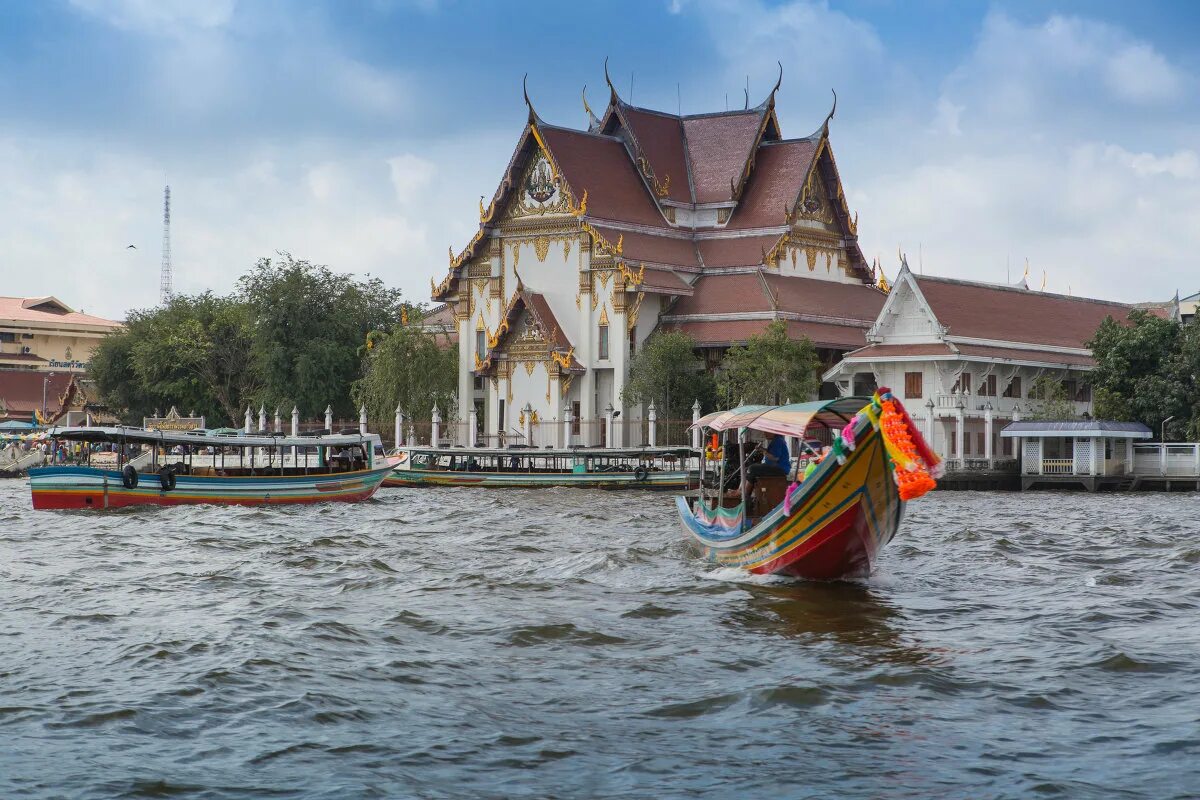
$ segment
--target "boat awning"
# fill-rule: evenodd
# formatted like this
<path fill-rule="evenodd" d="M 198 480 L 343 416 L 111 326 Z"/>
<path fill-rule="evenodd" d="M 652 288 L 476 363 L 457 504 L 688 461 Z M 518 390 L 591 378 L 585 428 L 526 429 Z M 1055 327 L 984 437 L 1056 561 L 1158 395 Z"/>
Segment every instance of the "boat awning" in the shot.
<path fill-rule="evenodd" d="M 808 428 L 815 423 L 832 428 L 844 426 L 858 411 L 871 402 L 870 397 L 844 397 L 837 399 L 779 406 L 749 405 L 710 414 L 702 418 L 692 426 L 718 431 L 743 428 L 793 437 L 803 437 Z"/>
<path fill-rule="evenodd" d="M 63 427 L 57 426 L 46 432 L 51 438 L 75 441 L 127 442 L 171 446 L 177 445 L 231 447 L 283 447 L 346 446 L 380 441 L 378 434 L 329 434 L 313 436 L 249 435 L 242 433 L 236 435 L 214 434 L 210 432 L 192 432 L 162 431 L 118 426 L 108 427 Z"/>

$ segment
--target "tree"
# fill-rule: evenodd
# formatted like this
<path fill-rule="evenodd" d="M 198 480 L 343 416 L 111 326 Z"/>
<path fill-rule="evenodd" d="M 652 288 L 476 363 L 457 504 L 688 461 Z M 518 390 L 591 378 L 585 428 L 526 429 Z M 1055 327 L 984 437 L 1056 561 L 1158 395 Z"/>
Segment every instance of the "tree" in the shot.
<path fill-rule="evenodd" d="M 411 319 L 409 323 L 396 326 L 390 333 L 374 332 L 369 336 L 362 378 L 354 383 L 352 393 L 355 402 L 366 405 L 369 418 L 378 424 L 391 419 L 397 406 L 411 418 L 428 419 L 435 404 L 445 413 L 452 415 L 457 387 L 457 350 L 449 346 L 449 341 L 440 342 L 438 334 L 425 330 Z M 415 310 L 413 316 L 420 316 Z"/>
<path fill-rule="evenodd" d="M 1046 376 L 1039 376 L 1030 387 L 1029 398 L 1038 400 L 1039 404 L 1030 415 L 1031 420 L 1070 420 L 1076 416 L 1072 398 L 1068 396 L 1066 388 L 1062 381 Z"/>
<path fill-rule="evenodd" d="M 1174 417 L 1165 427 L 1167 439 L 1175 439 L 1200 434 L 1200 408 L 1196 401 L 1197 375 L 1200 370 L 1200 329 L 1195 321 L 1184 326 L 1136 308 L 1128 317 L 1126 325 L 1109 318 L 1104 321 L 1088 344 L 1097 363 L 1090 376 L 1096 414 L 1100 418 L 1142 422 L 1156 432 L 1160 431 L 1165 420 Z"/>
<path fill-rule="evenodd" d="M 236 299 L 206 293 L 194 296 L 175 296 L 167 306 L 131 312 L 125 328 L 104 338 L 94 354 L 89 371 L 106 405 L 121 412 L 127 421 L 140 423 L 140 418 L 176 406 L 183 414 L 193 410 L 211 420 L 238 421 L 242 406 L 255 394 L 259 386 L 251 355 L 252 332 L 248 307 Z"/>
<path fill-rule="evenodd" d="M 239 290 L 253 313 L 254 325 L 253 350 L 256 369 L 263 382 L 258 399 L 268 405 L 296 405 L 304 416 L 317 416 L 330 404 L 335 414 L 344 417 L 358 416 L 351 395 L 351 384 L 360 376 L 363 345 L 369 332 L 390 329 L 401 322 L 402 308 L 399 291 L 387 288 L 378 278 L 362 281 L 332 272 L 328 267 L 293 258 L 289 253 L 281 253 L 278 259 L 263 258 L 238 282 Z"/>
<path fill-rule="evenodd" d="M 806 337 L 796 340 L 788 339 L 786 323 L 782 320 L 773 320 L 762 334 L 751 337 L 746 346 L 729 348 L 717 374 L 717 387 L 723 403 L 731 407 L 743 401 L 749 404 L 759 403 L 775 405 L 786 401 L 801 402 L 814 398 L 820 385 L 817 375 L 819 362 L 813 343 Z"/>
<path fill-rule="evenodd" d="M 715 398 L 715 384 L 712 376 L 705 371 L 703 361 L 695 352 L 696 343 L 689 335 L 676 331 L 652 333 L 631 361 L 628 378 L 620 396 L 624 403 L 654 403 L 660 419 L 690 419 L 693 404 L 699 399 L 702 407 L 711 408 Z"/>

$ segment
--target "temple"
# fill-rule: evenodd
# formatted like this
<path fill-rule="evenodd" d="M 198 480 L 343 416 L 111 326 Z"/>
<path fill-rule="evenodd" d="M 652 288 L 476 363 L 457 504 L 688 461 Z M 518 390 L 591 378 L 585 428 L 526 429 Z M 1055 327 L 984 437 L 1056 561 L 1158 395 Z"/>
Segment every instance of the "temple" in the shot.
<path fill-rule="evenodd" d="M 775 110 L 778 82 L 762 103 L 735 111 L 679 116 L 624 103 L 610 81 L 608 105 L 597 118 L 584 97 L 587 131 L 544 123 L 525 94 L 529 115 L 499 186 L 486 206 L 481 197 L 479 230 L 463 250 L 450 253 L 449 271 L 431 293 L 451 313 L 459 350 L 458 420 L 474 420 L 482 444 L 518 441 L 533 445 L 637 445 L 643 408 L 626 406 L 620 399 L 632 355 L 656 328 L 688 332 L 713 367 L 727 348 L 763 331 L 772 320 L 784 320 L 791 335 L 811 338 L 827 367 L 862 344 L 886 298 L 857 242 L 857 217 L 849 211 L 830 143 L 829 126 L 837 104 L 810 136 L 784 139 Z M 835 397 L 836 389 L 829 384 L 822 393 Z"/>

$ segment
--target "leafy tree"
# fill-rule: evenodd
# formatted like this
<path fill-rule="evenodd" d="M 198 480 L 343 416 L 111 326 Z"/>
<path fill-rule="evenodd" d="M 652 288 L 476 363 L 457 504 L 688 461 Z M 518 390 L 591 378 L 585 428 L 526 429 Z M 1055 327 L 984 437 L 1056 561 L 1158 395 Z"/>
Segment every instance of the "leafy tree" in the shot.
<path fill-rule="evenodd" d="M 435 402 L 444 414 L 453 415 L 457 385 L 457 350 L 449 346 L 449 341 L 438 341 L 440 336 L 415 324 L 420 312 L 414 311 L 408 324 L 397 325 L 390 333 L 374 332 L 368 336 L 362 378 L 354 383 L 352 390 L 353 402 L 366 405 L 369 418 L 382 428 L 384 422 L 392 419 L 398 405 L 409 418 L 428 419 Z"/>
<path fill-rule="evenodd" d="M 349 389 L 360 373 L 363 342 L 371 331 L 387 330 L 400 323 L 403 311 L 399 291 L 387 288 L 378 278 L 362 281 L 332 272 L 328 267 L 293 258 L 289 253 L 281 253 L 279 259 L 262 258 L 239 282 L 239 289 L 254 315 L 254 362 L 263 384 L 258 399 L 269 405 L 297 405 L 303 416 L 319 416 L 331 404 L 336 415 L 346 417 L 358 416 Z"/>
<path fill-rule="evenodd" d="M 1174 417 L 1165 427 L 1167 439 L 1175 439 L 1200 434 L 1200 409 L 1196 401 L 1197 375 L 1200 371 L 1200 329 L 1194 321 L 1184 326 L 1135 308 L 1124 325 L 1110 318 L 1104 321 L 1088 344 L 1097 363 L 1089 378 L 1094 390 L 1094 405 L 1097 416 L 1102 418 L 1142 422 L 1156 432 L 1161 431 L 1164 420 Z"/>
<path fill-rule="evenodd" d="M 1040 376 L 1031 384 L 1029 397 L 1040 401 L 1029 417 L 1033 420 L 1067 420 L 1074 419 L 1076 415 L 1073 403 L 1073 398 L 1069 397 L 1065 386 L 1062 381 L 1046 376 Z"/>
<path fill-rule="evenodd" d="M 794 402 L 803 402 L 816 396 L 820 384 L 817 374 L 820 365 L 813 343 L 806 337 L 796 340 L 789 339 L 785 321 L 774 319 L 762 334 L 751 337 L 746 346 L 729 348 L 717 374 L 717 388 L 723 402 L 730 407 L 743 400 L 747 403 L 779 404 L 789 399 Z"/>
<path fill-rule="evenodd" d="M 630 362 L 629 376 L 620 396 L 625 403 L 654 403 L 659 417 L 666 419 L 690 419 L 693 402 L 699 400 L 703 408 L 712 408 L 715 400 L 715 383 L 711 375 L 705 371 L 703 361 L 695 352 L 696 343 L 689 335 L 677 331 L 652 333 Z"/>
<path fill-rule="evenodd" d="M 251 327 L 248 307 L 236 299 L 208 294 L 174 297 L 168 306 L 131 312 L 124 329 L 106 336 L 95 353 L 89 371 L 107 405 L 122 412 L 127 421 L 137 422 L 157 409 L 163 413 L 174 404 L 182 414 L 192 410 L 212 420 L 238 421 L 242 405 L 258 390 L 258 380 L 251 360 Z"/>

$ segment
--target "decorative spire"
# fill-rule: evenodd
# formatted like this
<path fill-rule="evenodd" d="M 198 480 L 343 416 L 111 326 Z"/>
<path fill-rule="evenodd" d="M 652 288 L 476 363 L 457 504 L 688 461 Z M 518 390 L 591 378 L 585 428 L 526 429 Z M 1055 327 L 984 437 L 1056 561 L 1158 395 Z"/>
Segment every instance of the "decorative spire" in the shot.
<path fill-rule="evenodd" d="M 523 78 L 523 90 L 524 100 L 528 108 L 529 112 L 528 120 L 529 124 L 534 124 L 541 121 L 533 107 L 527 90 L 527 83 L 528 73 L 526 73 Z"/>
<path fill-rule="evenodd" d="M 615 103 L 619 103 L 620 99 L 616 89 L 610 78 L 607 65 L 608 63 L 608 57 L 606 56 L 604 64 L 605 79 L 607 84 L 610 89 L 610 102 Z"/>
<path fill-rule="evenodd" d="M 590 133 L 599 133 L 601 123 L 594 114 L 586 99 L 586 85 L 584 85 L 582 92 L 582 97 L 583 105 L 589 121 L 588 129 Z"/>
<path fill-rule="evenodd" d="M 773 108 L 775 100 L 775 95 L 779 89 L 782 81 L 783 69 L 781 61 L 777 62 L 779 69 L 779 75 L 777 81 L 768 98 L 768 107 Z"/>
<path fill-rule="evenodd" d="M 833 96 L 833 104 L 831 109 L 821 126 L 808 139 L 818 140 L 822 138 L 826 138 L 828 135 L 829 124 L 836 112 L 837 100 L 836 91 L 831 88 Z"/>

